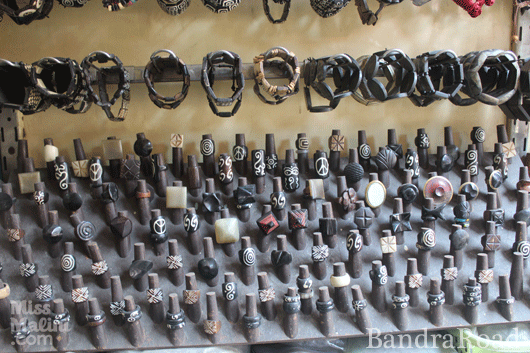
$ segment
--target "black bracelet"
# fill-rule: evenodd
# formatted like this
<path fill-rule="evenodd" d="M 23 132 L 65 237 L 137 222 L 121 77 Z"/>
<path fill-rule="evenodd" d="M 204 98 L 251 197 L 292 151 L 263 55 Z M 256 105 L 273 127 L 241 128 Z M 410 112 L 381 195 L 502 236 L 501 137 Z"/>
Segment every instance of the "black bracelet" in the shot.
<path fill-rule="evenodd" d="M 445 294 L 442 290 L 442 292 L 438 294 L 433 294 L 429 292 L 427 292 L 427 301 L 431 307 L 443 305 L 445 302 Z"/>
<path fill-rule="evenodd" d="M 88 326 L 92 327 L 99 326 L 105 323 L 106 321 L 106 315 L 104 311 L 103 310 L 99 312 L 101 313 L 95 315 L 87 314 L 86 317 L 88 325 Z"/>
<path fill-rule="evenodd" d="M 323 302 L 319 300 L 316 301 L 316 308 L 320 313 L 324 313 L 332 311 L 334 308 L 334 303 L 333 299 L 329 299 L 328 301 L 324 302 Z"/>
<path fill-rule="evenodd" d="M 273 0 L 276 4 L 284 5 L 282 14 L 280 19 L 274 19 L 271 14 L 270 12 L 270 8 L 268 2 L 268 0 L 263 0 L 263 5 L 265 14 L 267 18 L 271 23 L 276 24 L 285 22 L 288 16 L 290 8 L 291 2 L 291 0 Z"/>
<path fill-rule="evenodd" d="M 237 112 L 241 104 L 242 94 L 245 84 L 241 58 L 236 53 L 222 50 L 220 51 L 208 53 L 203 59 L 201 75 L 201 82 L 203 87 L 206 92 L 210 107 L 213 113 L 221 117 L 231 117 Z M 232 68 L 232 78 L 233 84 L 232 89 L 234 93 L 230 98 L 218 98 L 215 94 L 212 88 L 215 80 L 215 68 L 226 68 Z M 229 106 L 236 102 L 231 112 L 219 112 L 216 106 Z"/>
<path fill-rule="evenodd" d="M 353 309 L 356 311 L 360 311 L 366 308 L 367 306 L 367 300 L 365 299 L 361 299 L 363 300 L 353 300 L 352 303 Z"/>
<path fill-rule="evenodd" d="M 127 322 L 132 323 L 136 321 L 141 319 L 142 315 L 142 310 L 140 306 L 138 305 L 136 305 L 135 309 L 131 311 L 128 311 L 124 309 L 122 311 L 122 315 L 123 317 Z"/>
<path fill-rule="evenodd" d="M 248 329 L 255 329 L 259 327 L 261 323 L 261 315 L 258 314 L 258 315 L 252 317 L 246 316 L 248 315 L 243 315 L 243 319 L 245 327 Z"/>
<path fill-rule="evenodd" d="M 36 20 L 47 18 L 53 7 L 53 0 L 45 0 L 41 1 L 30 1 L 27 5 L 19 8 L 15 1 L 16 9 L 11 7 L 11 2 L 5 2 L 0 3 L 0 11 L 8 15 L 16 24 L 21 25 L 27 25 Z M 0 12 L 0 22 L 2 17 Z"/>
<path fill-rule="evenodd" d="M 165 109 L 174 109 L 182 103 L 186 97 L 190 86 L 190 76 L 186 64 L 171 51 L 166 49 L 155 51 L 151 56 L 150 60 L 147 64 L 144 71 L 144 81 L 148 89 L 150 99 L 157 107 Z M 183 79 L 183 84 L 181 92 L 172 97 L 166 97 L 161 95 L 155 90 L 153 81 L 156 75 L 162 75 L 167 70 L 178 75 L 182 75 Z M 163 52 L 168 53 L 169 57 L 161 57 L 157 55 Z"/>
<path fill-rule="evenodd" d="M 172 330 L 176 329 L 180 329 L 184 327 L 185 325 L 185 320 L 184 311 L 181 309 L 179 313 L 175 314 L 171 314 L 170 311 L 166 312 L 166 316 L 167 328 Z"/>
<path fill-rule="evenodd" d="M 393 309 L 404 309 L 408 307 L 409 305 L 410 295 L 400 296 L 393 295 L 392 298 L 392 303 Z"/>

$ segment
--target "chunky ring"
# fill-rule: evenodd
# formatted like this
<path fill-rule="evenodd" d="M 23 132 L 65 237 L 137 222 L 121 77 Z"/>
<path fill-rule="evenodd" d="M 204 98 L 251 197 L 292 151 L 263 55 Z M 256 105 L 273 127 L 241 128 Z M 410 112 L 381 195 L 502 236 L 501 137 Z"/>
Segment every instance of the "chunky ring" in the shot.
<path fill-rule="evenodd" d="M 78 303 L 82 303 L 88 301 L 89 295 L 89 291 L 88 287 L 81 287 L 79 288 L 74 288 L 71 293 L 72 301 L 77 304 Z"/>
<path fill-rule="evenodd" d="M 123 310 L 122 311 L 122 315 L 125 320 L 130 323 L 132 323 L 136 321 L 141 319 L 142 315 L 142 311 L 140 306 L 138 305 L 136 305 L 135 309 L 131 311 Z"/>
<path fill-rule="evenodd" d="M 10 294 L 10 286 L 6 283 L 5 282 L 3 288 L 0 289 L 0 300 L 3 299 L 7 298 Z"/>
<path fill-rule="evenodd" d="M 353 300 L 352 303 L 353 309 L 356 311 L 360 311 L 366 308 L 367 306 L 367 300 L 365 299 L 361 299 L 363 300 Z"/>
<path fill-rule="evenodd" d="M 179 313 L 175 314 L 171 314 L 170 311 L 166 312 L 166 317 L 167 327 L 170 329 L 180 329 L 184 327 L 185 326 L 185 322 L 184 311 L 181 309 Z"/>
<path fill-rule="evenodd" d="M 211 335 L 215 334 L 219 332 L 221 328 L 221 321 L 219 320 L 204 320 L 204 330 L 206 334 Z"/>
<path fill-rule="evenodd" d="M 184 303 L 188 305 L 190 305 L 194 304 L 198 302 L 200 298 L 200 290 L 184 290 L 183 293 L 184 299 Z"/>
<path fill-rule="evenodd" d="M 265 302 L 269 301 L 274 300 L 275 296 L 275 291 L 273 287 L 271 285 L 271 287 L 264 289 L 262 289 L 258 290 L 259 298 L 260 302 Z"/>
<path fill-rule="evenodd" d="M 251 329 L 255 329 L 259 327 L 261 323 L 261 316 L 259 315 L 253 316 L 255 317 L 250 317 L 246 315 L 244 315 L 243 318 L 244 324 L 246 328 Z"/>
<path fill-rule="evenodd" d="M 431 307 L 443 305 L 445 302 L 445 294 L 446 293 L 442 292 L 438 294 L 433 294 L 429 292 L 427 292 L 427 300 L 429 304 Z"/>
<path fill-rule="evenodd" d="M 301 308 L 301 299 L 300 295 L 293 296 L 289 296 L 285 295 L 283 305 L 283 310 L 284 310 L 286 314 L 295 314 L 299 312 Z"/>
<path fill-rule="evenodd" d="M 149 92 L 149 96 L 153 103 L 160 108 L 167 109 L 174 109 L 180 105 L 183 102 L 187 95 L 190 84 L 190 76 L 186 64 L 171 51 L 166 49 L 155 51 L 151 56 L 150 60 L 147 64 L 144 71 L 144 80 Z M 172 97 L 166 97 L 161 95 L 155 90 L 153 81 L 156 75 L 162 75 L 166 70 L 183 77 L 183 84 L 181 92 Z M 162 51 L 170 55 L 167 57 L 161 57 L 156 54 L 162 53 Z"/>
<path fill-rule="evenodd" d="M 330 285 L 336 288 L 345 287 L 349 285 L 350 283 L 350 277 L 348 273 L 345 274 L 341 276 L 333 276 L 333 274 L 330 278 Z"/>
<path fill-rule="evenodd" d="M 333 299 L 329 299 L 328 301 L 324 302 L 323 302 L 319 300 L 316 301 L 316 308 L 320 313 L 324 313 L 332 311 L 334 308 L 334 303 Z"/>
<path fill-rule="evenodd" d="M 13 242 L 21 240 L 24 236 L 25 235 L 25 231 L 22 229 L 6 229 L 8 241 Z"/>
<path fill-rule="evenodd" d="M 409 305 L 410 295 L 400 296 L 393 295 L 392 298 L 392 305 L 394 309 L 404 309 L 408 307 Z"/>
<path fill-rule="evenodd" d="M 151 196 L 151 192 L 149 191 L 145 192 L 136 192 L 136 197 L 137 199 L 146 198 L 150 198 Z"/>
<path fill-rule="evenodd" d="M 312 289 L 310 292 L 306 293 L 299 293 L 301 299 L 309 299 L 313 298 L 314 294 Z"/>
<path fill-rule="evenodd" d="M 303 278 L 297 277 L 296 283 L 299 290 L 304 290 L 311 289 L 312 287 L 313 282 L 311 278 L 310 277 L 306 278 Z"/>

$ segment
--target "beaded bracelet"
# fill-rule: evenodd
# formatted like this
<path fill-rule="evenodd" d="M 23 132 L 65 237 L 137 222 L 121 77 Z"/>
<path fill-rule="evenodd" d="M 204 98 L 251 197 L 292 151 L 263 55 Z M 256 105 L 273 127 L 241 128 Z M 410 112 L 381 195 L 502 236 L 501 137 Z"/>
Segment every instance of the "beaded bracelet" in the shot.
<path fill-rule="evenodd" d="M 254 70 L 255 80 L 254 91 L 260 100 L 265 103 L 274 105 L 282 103 L 289 97 L 297 93 L 299 89 L 299 85 L 300 69 L 297 58 L 295 54 L 282 47 L 274 47 L 254 58 Z M 281 86 L 271 85 L 266 79 L 264 69 L 267 67 L 273 67 L 285 72 L 290 80 L 289 84 Z M 259 92 L 262 87 L 274 100 L 268 100 Z M 280 58 L 283 60 L 270 60 L 274 58 Z"/>
<path fill-rule="evenodd" d="M 171 314 L 170 311 L 166 312 L 166 316 L 167 328 L 174 330 L 175 329 L 180 329 L 184 327 L 185 325 L 185 320 L 184 311 L 181 309 L 179 313 L 175 314 Z"/>
<path fill-rule="evenodd" d="M 239 110 L 242 99 L 242 94 L 245 84 L 241 58 L 236 53 L 223 50 L 209 53 L 203 59 L 201 75 L 201 82 L 203 87 L 206 92 L 209 104 L 212 111 L 215 115 L 222 117 L 231 117 Z M 233 84 L 232 89 L 234 93 L 230 98 L 218 98 L 215 94 L 212 88 L 215 80 L 215 72 L 216 68 L 232 68 L 232 78 Z M 219 112 L 216 106 L 229 106 L 236 102 L 231 112 Z"/>
<path fill-rule="evenodd" d="M 269 5 L 268 0 L 263 0 L 263 6 L 265 14 L 267 18 L 271 23 L 276 24 L 285 22 L 288 16 L 290 8 L 291 2 L 291 0 L 273 0 L 276 4 L 284 5 L 282 14 L 280 19 L 274 19 L 271 14 Z"/>
<path fill-rule="evenodd" d="M 157 107 L 165 109 L 174 109 L 182 103 L 186 97 L 190 86 L 190 76 L 186 64 L 170 50 L 164 49 L 155 52 L 151 55 L 150 60 L 147 64 L 144 70 L 144 81 L 148 89 L 150 99 Z M 162 75 L 167 70 L 175 74 L 183 76 L 183 84 L 181 92 L 172 97 L 166 97 L 161 95 L 155 90 L 153 81 L 156 75 Z M 170 55 L 167 57 L 161 57 L 156 54 L 165 53 Z"/>

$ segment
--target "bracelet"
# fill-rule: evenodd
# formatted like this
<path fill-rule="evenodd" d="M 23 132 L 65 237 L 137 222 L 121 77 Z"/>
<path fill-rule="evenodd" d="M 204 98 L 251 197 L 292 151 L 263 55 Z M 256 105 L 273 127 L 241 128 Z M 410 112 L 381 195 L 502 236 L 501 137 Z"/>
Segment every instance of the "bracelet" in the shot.
<path fill-rule="evenodd" d="M 190 76 L 186 64 L 170 50 L 164 49 L 155 52 L 151 55 L 150 60 L 147 64 L 144 71 L 144 81 L 148 89 L 150 99 L 157 107 L 165 109 L 175 109 L 183 102 L 187 95 L 190 84 Z M 172 97 L 166 97 L 161 95 L 155 90 L 153 82 L 155 76 L 154 71 L 159 75 L 162 75 L 165 70 L 169 70 L 173 73 L 183 76 L 183 84 L 181 92 Z M 170 55 L 167 57 L 161 57 L 156 54 L 162 53 L 164 52 Z"/>
<path fill-rule="evenodd" d="M 219 320 L 204 320 L 204 330 L 207 335 L 211 335 L 215 334 L 219 332 L 221 328 L 221 321 Z"/>
<path fill-rule="evenodd" d="M 336 276 L 332 275 L 330 278 L 330 282 L 331 286 L 336 288 L 345 287 L 349 285 L 350 283 L 350 277 L 347 273 L 341 276 Z"/>
<path fill-rule="evenodd" d="M 367 306 L 367 300 L 365 299 L 361 299 L 363 300 L 353 300 L 352 303 L 353 308 L 355 311 L 359 311 L 364 310 Z"/>
<path fill-rule="evenodd" d="M 94 102 L 104 110 L 109 120 L 114 121 L 123 121 L 127 113 L 130 99 L 130 79 L 127 71 L 118 57 L 113 54 L 109 54 L 102 51 L 97 51 L 90 54 L 82 60 L 81 66 L 85 72 L 87 90 L 89 95 Z M 118 72 L 118 87 L 110 100 L 107 92 L 106 83 L 108 75 Z M 96 70 L 97 79 L 99 91 L 99 95 L 95 93 L 92 83 L 92 79 L 89 71 L 91 68 Z M 114 116 L 110 109 L 121 96 L 122 100 L 122 105 L 117 116 Z M 94 64 L 95 60 L 99 63 L 105 63 L 112 62 L 115 66 L 98 68 Z"/>
<path fill-rule="evenodd" d="M 162 302 L 163 302 L 163 292 L 161 288 L 148 288 L 146 292 L 147 296 L 147 300 L 149 304 L 156 304 Z"/>
<path fill-rule="evenodd" d="M 108 266 L 105 260 L 101 260 L 103 261 L 96 262 L 91 265 L 92 273 L 97 276 L 99 276 L 105 274 L 108 270 Z"/>
<path fill-rule="evenodd" d="M 329 255 L 329 249 L 328 245 L 323 244 L 325 245 L 317 245 L 312 247 L 312 253 L 311 255 L 313 262 L 322 262 L 326 260 L 326 259 Z"/>
<path fill-rule="evenodd" d="M 458 271 L 457 267 L 453 267 L 449 268 L 444 268 L 441 270 L 443 278 L 443 280 L 448 281 L 455 281 L 458 276 Z"/>
<path fill-rule="evenodd" d="M 443 305 L 445 302 L 445 294 L 442 290 L 442 292 L 438 294 L 433 294 L 429 292 L 427 292 L 427 300 L 430 306 L 433 307 Z"/>
<path fill-rule="evenodd" d="M 306 278 L 303 278 L 297 277 L 296 283 L 299 290 L 299 291 L 311 289 L 313 284 L 313 282 L 311 278 L 310 277 Z"/>
<path fill-rule="evenodd" d="M 269 301 L 274 300 L 275 296 L 275 291 L 273 287 L 271 285 L 271 287 L 264 289 L 262 289 L 258 290 L 259 298 L 260 302 L 265 302 Z"/>
<path fill-rule="evenodd" d="M 61 270 L 64 272 L 71 272 L 75 270 L 76 268 L 76 260 L 74 256 L 70 254 L 64 254 L 61 258 Z"/>
<path fill-rule="evenodd" d="M 125 307 L 125 301 L 123 300 L 119 301 L 110 302 L 110 311 L 112 316 L 117 316 L 122 314 L 122 312 Z"/>
<path fill-rule="evenodd" d="M 334 303 L 333 299 L 329 299 L 328 301 L 324 302 L 323 302 L 319 300 L 316 301 L 316 308 L 320 313 L 324 313 L 332 311 L 334 308 Z"/>
<path fill-rule="evenodd" d="M 182 309 L 176 314 L 172 314 L 168 311 L 166 312 L 166 316 L 167 328 L 172 330 L 177 329 L 182 329 L 185 325 L 185 319 L 184 312 Z"/>
<path fill-rule="evenodd" d="M 89 295 L 89 291 L 88 287 L 81 287 L 79 288 L 74 288 L 71 293 L 72 301 L 77 304 L 78 303 L 82 303 L 88 301 Z"/>
<path fill-rule="evenodd" d="M 86 317 L 88 325 L 88 326 L 93 327 L 99 326 L 105 323 L 106 321 L 106 315 L 104 311 L 103 310 L 99 312 L 101 313 L 95 315 L 87 314 Z"/>
<path fill-rule="evenodd" d="M 168 14 L 174 16 L 180 15 L 181 14 L 189 7 L 191 0 L 179 0 L 175 1 L 169 0 L 157 0 L 157 2 L 161 9 Z"/>
<path fill-rule="evenodd" d="M 399 296 L 393 295 L 392 298 L 392 305 L 393 309 L 404 309 L 408 307 L 409 305 L 410 296 L 406 294 L 405 296 Z"/>
<path fill-rule="evenodd" d="M 22 229 L 6 229 L 8 241 L 13 242 L 21 240 L 24 236 L 25 235 L 25 231 Z"/>
<path fill-rule="evenodd" d="M 237 287 L 237 283 L 235 282 L 227 282 L 222 284 L 222 290 L 223 296 L 227 301 L 231 301 L 236 299 L 238 296 Z"/>
<path fill-rule="evenodd" d="M 183 293 L 184 299 L 184 303 L 190 305 L 197 303 L 200 298 L 200 290 L 184 290 Z"/>
<path fill-rule="evenodd" d="M 463 296 L 463 301 L 466 306 L 477 306 L 481 303 L 482 297 L 482 293 L 481 286 L 479 285 L 471 286 L 466 284 L 464 285 Z"/>
<path fill-rule="evenodd" d="M 268 0 L 263 0 L 263 5 L 265 14 L 267 18 L 271 23 L 276 24 L 285 22 L 288 16 L 290 8 L 291 2 L 291 0 L 273 0 L 275 3 L 284 5 L 282 14 L 280 19 L 274 19 L 270 13 L 270 8 L 268 2 Z"/>
<path fill-rule="evenodd" d="M 167 256 L 166 260 L 168 268 L 169 269 L 173 270 L 177 270 L 183 267 L 183 260 L 182 255 L 171 255 Z"/>
<path fill-rule="evenodd" d="M 338 1 L 334 0 L 330 1 L 311 0 L 310 2 L 311 6 L 316 13 L 323 18 L 327 18 L 336 14 L 344 8 L 351 0 Z"/>
<path fill-rule="evenodd" d="M 258 314 L 258 315 L 252 317 L 246 316 L 248 315 L 243 315 L 243 320 L 244 324 L 247 329 L 255 329 L 259 327 L 261 323 L 261 315 Z"/>
<path fill-rule="evenodd" d="M 136 192 L 136 198 L 138 199 L 145 198 L 149 198 L 151 197 L 151 193 L 149 190 L 146 192 Z"/>
<path fill-rule="evenodd" d="M 130 323 L 132 323 L 136 321 L 141 319 L 142 315 L 142 311 L 140 306 L 138 305 L 136 305 L 134 310 L 130 311 L 125 310 L 122 310 L 122 315 L 125 320 Z"/>
<path fill-rule="evenodd" d="M 38 267 L 39 266 L 35 263 L 22 263 L 21 265 L 20 263 L 19 269 L 21 276 L 28 278 L 36 274 Z"/>
<path fill-rule="evenodd" d="M 492 269 L 488 269 L 486 270 L 482 270 L 478 271 L 478 278 L 477 276 L 478 283 L 485 284 L 492 282 L 494 278 L 494 274 Z"/>
<path fill-rule="evenodd" d="M 0 290 L 0 300 L 7 298 L 10 294 L 10 286 L 6 283 L 4 283 L 4 285 Z"/>
<path fill-rule="evenodd" d="M 452 50 L 439 50 L 422 54 L 413 60 L 418 73 L 418 80 L 416 84 L 416 88 L 420 95 L 413 93 L 409 97 L 413 104 L 419 107 L 425 107 L 438 100 L 445 99 L 452 97 L 460 90 L 463 84 L 464 76 L 463 67 L 457 55 Z"/>
<path fill-rule="evenodd" d="M 284 296 L 283 309 L 286 314 L 294 314 L 298 313 L 301 309 L 301 298 L 299 294 L 295 295 L 297 296 L 288 296 L 286 295 Z"/>
<path fill-rule="evenodd" d="M 506 305 L 513 304 L 515 302 L 515 298 L 513 296 L 507 299 L 503 298 L 501 298 L 500 296 L 496 298 L 496 302 L 500 304 Z"/>
<path fill-rule="evenodd" d="M 53 298 L 53 290 L 51 284 L 46 284 L 44 285 L 39 285 L 36 287 L 35 294 L 36 298 L 40 301 L 44 302 L 51 301 Z"/>
<path fill-rule="evenodd" d="M 254 65 L 254 72 L 255 80 L 254 91 L 260 100 L 265 103 L 273 105 L 279 104 L 283 102 L 289 97 L 299 92 L 299 86 L 300 68 L 297 57 L 293 53 L 282 47 L 275 47 L 255 57 L 253 61 Z M 267 67 L 274 67 L 282 71 L 287 73 L 290 80 L 289 84 L 281 86 L 272 85 L 265 79 L 264 69 Z M 268 100 L 259 92 L 262 87 L 274 100 Z M 280 58 L 283 60 L 270 60 L 274 58 Z"/>
<path fill-rule="evenodd" d="M 206 92 L 210 108 L 215 115 L 222 117 L 230 117 L 237 113 L 241 104 L 242 96 L 242 92 L 245 84 L 244 81 L 244 75 L 242 69 L 242 62 L 240 57 L 236 53 L 222 50 L 224 51 L 210 52 L 203 58 L 203 62 L 201 74 L 201 82 L 203 87 Z M 232 68 L 232 78 L 233 84 L 232 89 L 234 93 L 230 98 L 218 98 L 215 94 L 212 88 L 215 78 L 215 69 L 218 68 Z M 219 112 L 216 106 L 231 106 L 234 102 L 236 102 L 231 112 Z"/>
<path fill-rule="evenodd" d="M 220 1 L 216 0 L 203 0 L 203 3 L 207 8 L 215 13 L 225 13 L 231 11 L 240 4 L 241 0 Z"/>

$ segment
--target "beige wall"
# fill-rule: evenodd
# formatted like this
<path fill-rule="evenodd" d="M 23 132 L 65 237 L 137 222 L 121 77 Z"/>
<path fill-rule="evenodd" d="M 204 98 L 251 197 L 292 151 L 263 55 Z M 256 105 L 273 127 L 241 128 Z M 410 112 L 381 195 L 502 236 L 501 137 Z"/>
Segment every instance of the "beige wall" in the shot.
<path fill-rule="evenodd" d="M 248 64 L 258 54 L 280 44 L 296 53 L 300 61 L 310 56 L 315 57 L 345 52 L 357 57 L 387 48 L 400 48 L 412 57 L 427 51 L 438 49 L 453 49 L 459 56 L 471 51 L 494 48 L 509 49 L 512 10 L 510 0 L 498 0 L 492 8 L 484 8 L 483 15 L 474 20 L 449 0 L 434 0 L 418 9 L 409 0 L 383 11 L 379 23 L 374 27 L 362 26 L 353 0 L 340 14 L 328 19 L 319 18 L 310 7 L 309 0 L 294 0 L 287 22 L 278 26 L 270 24 L 263 13 L 261 0 L 242 0 L 243 4 L 229 14 L 213 14 L 203 6 L 201 0 L 193 0 L 189 9 L 179 17 L 167 16 L 153 0 L 141 0 L 132 7 L 117 13 L 108 13 L 98 0 L 92 0 L 82 9 L 65 9 L 56 3 L 49 19 L 38 21 L 28 26 L 16 26 L 8 17 L 0 25 L 0 57 L 18 61 L 32 62 L 46 56 L 70 57 L 79 60 L 94 50 L 103 50 L 116 54 L 127 65 L 144 66 L 153 50 L 170 48 L 188 64 L 199 64 L 206 53 L 221 49 L 236 51 Z M 346 137 L 350 146 L 357 146 L 357 130 L 366 129 L 373 148 L 386 143 L 386 128 L 396 128 L 401 142 L 412 144 L 417 128 L 426 127 L 433 146 L 443 143 L 443 126 L 453 125 L 456 143 L 464 147 L 468 142 L 469 132 L 474 125 L 481 125 L 486 128 L 488 138 L 495 139 L 495 125 L 505 122 L 500 108 L 477 104 L 471 107 L 457 107 L 448 102 L 438 102 L 426 108 L 417 108 L 406 98 L 366 107 L 347 97 L 333 112 L 316 114 L 307 112 L 302 92 L 279 106 L 269 106 L 259 101 L 252 91 L 253 81 L 246 81 L 242 107 L 235 117 L 223 119 L 211 114 L 200 82 L 193 82 L 188 97 L 180 107 L 172 111 L 158 109 L 149 99 L 144 84 L 133 85 L 130 114 L 124 123 L 109 122 L 100 108 L 95 106 L 86 114 L 76 116 L 51 108 L 46 112 L 24 118 L 26 137 L 29 141 L 30 155 L 42 166 L 42 142 L 45 137 L 52 137 L 63 155 L 74 158 L 72 138 L 81 137 L 88 154 L 101 153 L 100 141 L 111 135 L 124 139 L 126 152 L 130 152 L 137 132 L 144 132 L 154 144 L 156 152 L 169 152 L 169 134 L 175 132 L 185 134 L 185 153 L 198 153 L 198 143 L 203 133 L 212 133 L 217 143 L 217 152 L 227 151 L 234 144 L 234 133 L 245 133 L 250 147 L 264 147 L 265 133 L 275 132 L 278 152 L 283 159 L 283 149 L 293 148 L 297 132 L 306 132 L 311 138 L 311 149 L 324 148 L 332 128 L 339 128 Z M 376 0 L 368 0 L 369 5 L 377 7 Z M 169 94 L 172 89 L 162 91 Z"/>

